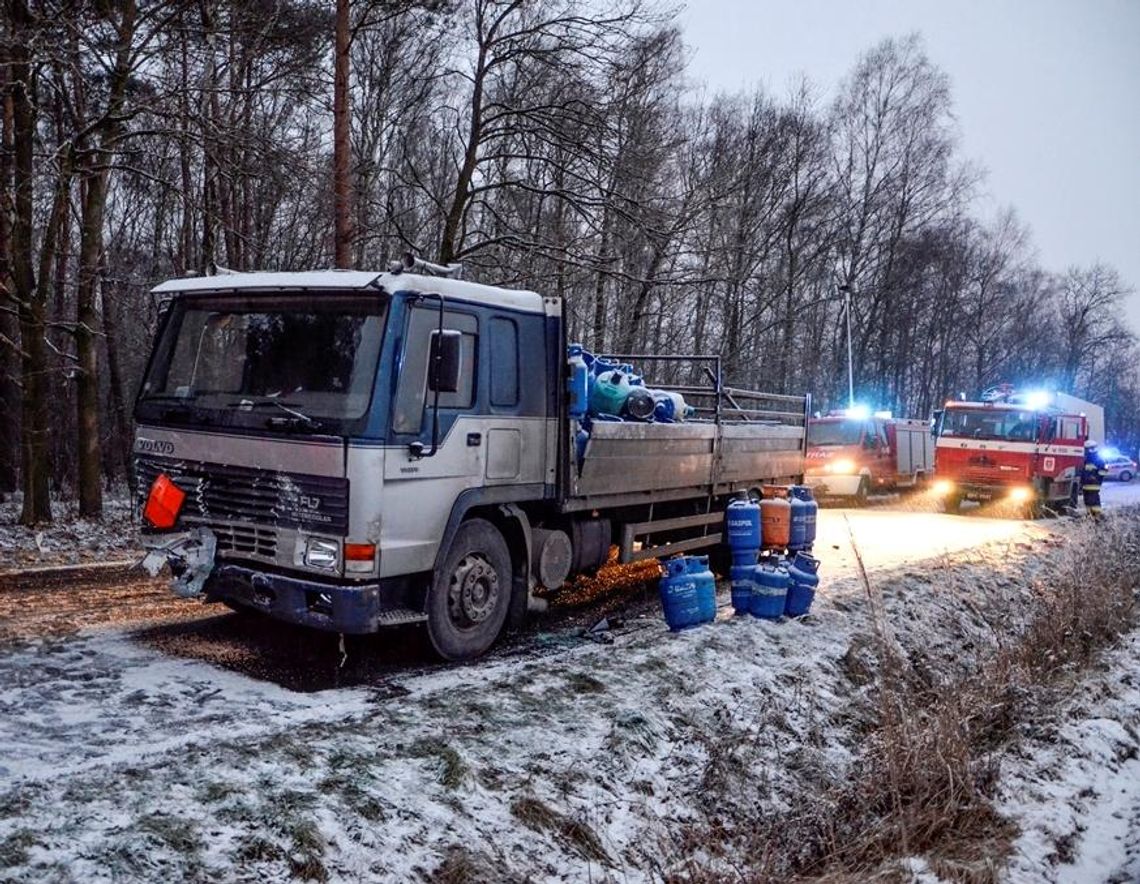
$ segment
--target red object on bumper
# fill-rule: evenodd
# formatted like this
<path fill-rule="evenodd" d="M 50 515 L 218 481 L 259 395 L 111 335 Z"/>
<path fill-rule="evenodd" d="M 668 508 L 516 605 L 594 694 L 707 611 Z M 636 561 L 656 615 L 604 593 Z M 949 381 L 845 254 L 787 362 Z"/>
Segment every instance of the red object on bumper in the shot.
<path fill-rule="evenodd" d="M 174 527 L 186 496 L 185 492 L 178 488 L 166 474 L 160 473 L 152 485 L 143 512 L 144 518 L 154 527 L 160 529 L 169 529 Z"/>

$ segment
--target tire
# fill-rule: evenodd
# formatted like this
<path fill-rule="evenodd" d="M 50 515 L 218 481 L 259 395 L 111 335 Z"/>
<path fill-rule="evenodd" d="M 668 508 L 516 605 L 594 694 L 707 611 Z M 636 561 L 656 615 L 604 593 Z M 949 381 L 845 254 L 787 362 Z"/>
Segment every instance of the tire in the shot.
<path fill-rule="evenodd" d="M 959 495 L 955 495 L 951 494 L 943 498 L 942 504 L 943 512 L 947 514 L 958 514 L 960 510 L 962 499 Z"/>
<path fill-rule="evenodd" d="M 451 661 L 468 660 L 480 656 L 490 648 L 502 631 L 510 606 L 513 578 L 510 553 L 501 534 L 491 523 L 481 519 L 473 519 L 463 523 L 457 531 L 441 567 L 434 575 L 427 599 L 427 630 L 430 643 L 441 658 Z"/>
<path fill-rule="evenodd" d="M 869 482 L 866 477 L 862 477 L 856 492 L 852 500 L 853 507 L 861 508 L 866 506 L 868 502 L 869 490 Z"/>
<path fill-rule="evenodd" d="M 1123 470 L 1119 475 L 1119 481 L 1126 483 L 1131 482 L 1133 476 L 1132 472 L 1128 470 Z"/>

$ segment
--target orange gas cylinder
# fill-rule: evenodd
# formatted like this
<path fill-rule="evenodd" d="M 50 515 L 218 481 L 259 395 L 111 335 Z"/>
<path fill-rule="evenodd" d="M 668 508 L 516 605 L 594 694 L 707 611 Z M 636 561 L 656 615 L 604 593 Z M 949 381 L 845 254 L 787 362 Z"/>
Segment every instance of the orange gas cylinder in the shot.
<path fill-rule="evenodd" d="M 790 542 L 791 522 L 791 506 L 787 498 L 787 489 L 779 486 L 765 486 L 763 490 L 764 496 L 760 503 L 761 517 L 762 543 L 765 548 L 785 549 Z"/>
<path fill-rule="evenodd" d="M 760 532 L 763 536 L 764 549 L 786 550 L 791 538 L 791 505 L 788 501 L 786 489 L 780 488 L 781 496 L 769 495 L 773 488 L 766 486 L 764 490 L 764 497 L 760 504 Z"/>

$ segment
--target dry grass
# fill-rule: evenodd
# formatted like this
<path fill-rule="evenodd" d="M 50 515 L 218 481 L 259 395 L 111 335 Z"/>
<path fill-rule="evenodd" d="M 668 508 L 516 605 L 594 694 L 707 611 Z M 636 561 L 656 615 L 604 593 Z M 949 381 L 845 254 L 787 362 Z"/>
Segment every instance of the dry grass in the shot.
<path fill-rule="evenodd" d="M 964 677 L 946 681 L 908 660 L 893 638 L 881 595 L 858 565 L 873 617 L 872 649 L 875 667 L 864 752 L 849 777 L 823 790 L 809 805 L 793 813 L 742 820 L 711 819 L 682 838 L 681 860 L 666 877 L 693 881 L 722 880 L 726 864 L 739 866 L 733 876 L 745 881 L 805 880 L 854 881 L 911 879 L 899 861 L 920 856 L 945 880 L 984 884 L 997 881 L 1016 828 L 993 805 L 998 770 L 994 751 L 1014 740 L 1017 726 L 1056 699 L 1102 651 L 1136 623 L 1135 596 L 1140 580 L 1140 515 L 1131 512 L 1072 530 L 1064 549 L 1031 585 L 1037 606 L 1023 631 L 995 640 L 995 648 Z M 696 859 L 711 845 L 723 845 L 714 863 Z"/>
<path fill-rule="evenodd" d="M 594 830 L 587 824 L 557 811 L 534 796 L 522 796 L 514 799 L 511 804 L 511 813 L 524 825 L 537 832 L 547 832 L 585 859 L 606 863 L 612 862 Z"/>

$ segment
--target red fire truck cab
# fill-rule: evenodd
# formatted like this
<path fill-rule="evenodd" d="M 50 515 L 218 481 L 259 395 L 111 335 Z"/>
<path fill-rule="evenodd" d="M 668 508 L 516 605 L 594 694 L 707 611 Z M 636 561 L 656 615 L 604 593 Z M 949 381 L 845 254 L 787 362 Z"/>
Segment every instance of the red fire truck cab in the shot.
<path fill-rule="evenodd" d="M 1085 414 L 1069 413 L 1041 397 L 1007 394 L 981 401 L 948 401 L 942 411 L 935 414 L 935 493 L 942 498 L 945 512 L 957 512 L 963 500 L 1006 500 L 1017 504 L 1027 516 L 1038 516 L 1045 507 L 1058 512 L 1075 506 L 1089 425 Z"/>

